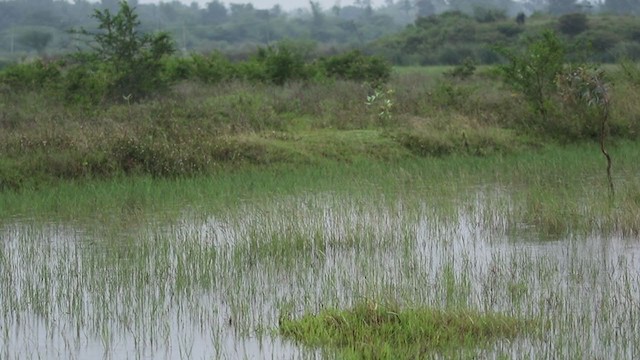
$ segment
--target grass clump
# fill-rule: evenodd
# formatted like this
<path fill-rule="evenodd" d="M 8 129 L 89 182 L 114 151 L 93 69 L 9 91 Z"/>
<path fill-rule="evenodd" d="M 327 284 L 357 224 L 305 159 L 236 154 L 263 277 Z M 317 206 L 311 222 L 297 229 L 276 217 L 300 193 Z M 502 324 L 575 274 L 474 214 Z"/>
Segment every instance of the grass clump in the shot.
<path fill-rule="evenodd" d="M 427 308 L 399 309 L 393 306 L 382 305 L 370 302 L 358 304 L 349 310 L 326 309 L 317 314 L 306 315 L 298 319 L 281 318 L 279 326 L 282 335 L 310 346 L 319 346 L 339 349 L 343 358 L 354 358 L 407 359 L 420 358 L 428 354 L 450 352 L 464 350 L 471 350 L 493 340 L 515 337 L 524 331 L 532 329 L 533 322 L 498 314 L 482 314 L 468 310 L 442 310 Z"/>

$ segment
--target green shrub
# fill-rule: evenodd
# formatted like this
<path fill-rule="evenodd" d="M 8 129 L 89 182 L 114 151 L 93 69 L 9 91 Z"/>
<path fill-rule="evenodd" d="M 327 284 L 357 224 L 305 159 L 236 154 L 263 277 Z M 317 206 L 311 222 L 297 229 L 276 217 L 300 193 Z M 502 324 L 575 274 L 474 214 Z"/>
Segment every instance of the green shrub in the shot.
<path fill-rule="evenodd" d="M 524 31 L 523 27 L 519 25 L 511 23 L 504 23 L 497 25 L 497 30 L 503 35 L 510 38 L 518 35 Z"/>
<path fill-rule="evenodd" d="M 175 81 L 191 79 L 194 75 L 195 71 L 194 65 L 194 61 L 192 58 L 176 57 L 168 57 L 163 60 L 162 70 L 165 81 L 171 82 Z M 196 55 L 191 56 L 195 57 Z"/>
<path fill-rule="evenodd" d="M 470 77 L 475 73 L 476 69 L 476 65 L 474 59 L 469 57 L 464 59 L 461 64 L 458 65 L 451 70 L 444 73 L 447 76 L 464 80 Z"/>
<path fill-rule="evenodd" d="M 274 47 L 260 48 L 256 57 L 255 61 L 261 64 L 264 68 L 265 76 L 267 81 L 278 85 L 282 85 L 288 81 L 297 80 L 304 80 L 309 78 L 309 72 L 303 56 L 295 47 L 285 43 L 281 43 Z"/>
<path fill-rule="evenodd" d="M 321 59 L 320 64 L 326 75 L 330 77 L 347 80 L 364 81 L 369 82 L 374 84 L 378 84 L 387 82 L 391 74 L 391 65 L 379 57 L 371 56 L 367 56 L 356 50 L 354 50 L 343 54 Z"/>
<path fill-rule="evenodd" d="M 504 20 L 507 18 L 506 11 L 501 9 L 490 8 L 482 7 L 475 7 L 473 11 L 473 15 L 476 21 L 480 23 L 490 23 L 495 22 L 500 20 Z"/>
<path fill-rule="evenodd" d="M 58 83 L 61 77 L 60 64 L 56 62 L 49 63 L 39 60 L 34 62 L 21 64 L 11 65 L 4 69 L 0 74 L 0 83 L 7 85 L 13 89 L 19 90 L 32 89 L 39 89 L 45 86 Z"/>
<path fill-rule="evenodd" d="M 582 13 L 574 13 L 560 16 L 558 20 L 558 30 L 562 33 L 567 35 L 574 36 L 579 34 L 585 31 L 589 28 L 588 24 L 588 20 L 586 15 Z"/>
<path fill-rule="evenodd" d="M 95 50 L 87 56 L 81 57 L 84 61 L 77 66 L 95 67 L 95 61 L 101 64 L 100 68 L 106 73 L 107 80 L 106 97 L 115 101 L 122 101 L 122 98 L 137 100 L 165 88 L 167 84 L 162 75 L 162 58 L 174 52 L 173 44 L 167 33 L 145 34 L 140 32 L 138 17 L 126 1 L 120 1 L 118 14 L 113 15 L 108 9 L 102 10 L 95 10 L 93 16 L 99 23 L 97 33 L 92 33 L 82 30 L 81 34 L 90 35 L 95 43 Z"/>
<path fill-rule="evenodd" d="M 235 77 L 236 70 L 229 60 L 219 53 L 215 52 L 207 56 L 195 54 L 191 57 L 191 67 L 192 76 L 201 81 L 208 83 L 218 83 Z"/>
<path fill-rule="evenodd" d="M 73 66 L 67 70 L 62 81 L 63 95 L 66 103 L 85 105 L 96 105 L 104 102 L 110 86 L 107 72 L 102 70 L 98 64 L 92 67 L 86 66 Z"/>
<path fill-rule="evenodd" d="M 524 52 L 517 52 L 503 48 L 495 49 L 507 59 L 507 63 L 499 66 L 504 81 L 515 90 L 522 93 L 536 114 L 540 116 L 544 127 L 549 125 L 549 114 L 553 106 L 552 99 L 556 92 L 556 76 L 562 71 L 565 60 L 566 49 L 556 34 L 550 31 L 545 31 L 540 38 L 530 39 Z"/>

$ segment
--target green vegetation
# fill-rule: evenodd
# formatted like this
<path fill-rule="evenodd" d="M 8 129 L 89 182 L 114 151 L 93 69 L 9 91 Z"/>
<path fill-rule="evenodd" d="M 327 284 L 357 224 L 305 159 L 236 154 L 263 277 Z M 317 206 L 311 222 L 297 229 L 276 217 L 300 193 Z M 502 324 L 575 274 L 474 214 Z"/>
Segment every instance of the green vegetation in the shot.
<path fill-rule="evenodd" d="M 319 346 L 339 349 L 341 358 L 392 359 L 413 359 L 444 352 L 461 352 L 465 349 L 481 347 L 492 340 L 506 338 L 513 338 L 522 332 L 533 327 L 533 322 L 519 321 L 511 317 L 492 314 L 484 315 L 468 311 L 423 309 L 403 309 L 371 303 L 356 305 L 353 309 L 345 311 L 337 310 L 324 310 L 317 314 L 304 316 L 298 319 L 281 318 L 279 326 L 281 334 L 308 346 Z"/>
<path fill-rule="evenodd" d="M 453 13 L 422 0 L 417 10 L 423 16 L 394 39 L 399 46 L 408 33 L 417 44 L 442 29 L 441 44 L 458 47 L 434 54 L 454 66 L 391 68 L 388 62 L 359 50 L 318 52 L 308 43 L 297 41 L 268 42 L 249 55 L 223 53 L 176 55 L 169 35 L 148 31 L 128 4 L 102 1 L 109 10 L 94 11 L 97 27 L 83 32 L 92 44 L 75 55 L 11 65 L 0 71 L 0 324 L 0 358 L 71 358 L 134 356 L 173 358 L 393 358 L 440 357 L 625 358 L 637 351 L 640 295 L 637 285 L 640 224 L 640 145 L 640 69 L 631 59 L 604 66 L 586 65 L 571 44 L 583 37 L 601 39 L 592 43 L 601 55 L 611 34 L 592 32 L 613 16 L 571 16 L 577 5 L 570 0 L 555 4 L 562 35 L 549 31 L 530 32 L 528 28 L 548 28 L 549 16 L 518 17 L 518 23 L 507 25 L 508 14 L 462 0 L 453 2 L 466 12 Z M 279 20 L 241 4 L 225 6 L 216 1 L 207 5 L 205 17 L 233 37 L 238 29 L 270 37 L 269 27 L 246 27 L 260 15 L 262 25 Z M 505 63 L 491 67 L 464 43 L 494 25 L 516 45 L 500 47 Z M 332 19 L 313 1 L 309 29 L 314 38 L 331 39 Z M 34 33 L 18 38 L 44 55 L 61 39 Z M 336 6 L 334 16 L 351 16 L 350 32 L 358 36 L 358 17 Z M 355 9 L 376 23 L 370 3 L 362 0 Z M 422 60 L 414 54 L 393 61 L 410 63 Z M 173 3 L 163 7 L 165 15 L 184 6 Z M 0 29 L 8 5 L 0 2 Z M 186 30 L 177 47 L 187 43 Z"/>
<path fill-rule="evenodd" d="M 199 354 L 218 358 L 335 356 L 345 352 L 329 347 L 320 350 L 288 342 L 279 336 L 282 314 L 301 320 L 308 314 L 353 314 L 354 304 L 396 304 L 377 308 L 394 311 L 402 316 L 430 314 L 449 316 L 464 314 L 505 320 L 504 332 L 466 347 L 437 350 L 434 356 L 507 357 L 517 354 L 559 358 L 576 354 L 586 357 L 632 352 L 637 341 L 638 293 L 634 289 L 638 250 L 634 243 L 640 230 L 638 161 L 640 149 L 635 142 L 620 142 L 609 149 L 616 161 L 616 200 L 610 203 L 598 150 L 586 144 L 553 147 L 509 155 L 432 157 L 407 159 L 391 163 L 369 160 L 303 165 L 253 166 L 208 176 L 174 179 L 144 177 L 59 183 L 23 192 L 4 192 L 0 200 L 2 235 L 0 264 L 0 320 L 10 331 L 2 335 L 9 345 L 2 356 L 51 355 L 50 347 L 33 347 L 32 343 L 47 344 L 63 338 L 70 346 L 57 352 L 70 356 L 101 352 L 149 353 L 149 349 L 183 359 Z M 514 319 L 535 319 L 537 324 L 510 323 Z"/>
<path fill-rule="evenodd" d="M 463 12 L 446 12 L 438 15 L 418 18 L 403 31 L 376 40 L 370 47 L 372 53 L 383 55 L 395 64 L 406 65 L 434 65 L 439 64 L 458 65 L 469 58 L 479 64 L 500 64 L 504 59 L 493 50 L 496 46 L 514 48 L 524 51 L 530 46 L 530 40 L 550 31 L 557 31 L 559 41 L 565 44 L 565 51 L 569 60 L 613 63 L 623 58 L 640 59 L 640 46 L 638 32 L 637 18 L 633 16 L 616 16 L 609 14 L 568 14 L 559 17 L 533 13 L 525 22 L 518 23 L 514 18 L 506 18 L 485 22 Z"/>

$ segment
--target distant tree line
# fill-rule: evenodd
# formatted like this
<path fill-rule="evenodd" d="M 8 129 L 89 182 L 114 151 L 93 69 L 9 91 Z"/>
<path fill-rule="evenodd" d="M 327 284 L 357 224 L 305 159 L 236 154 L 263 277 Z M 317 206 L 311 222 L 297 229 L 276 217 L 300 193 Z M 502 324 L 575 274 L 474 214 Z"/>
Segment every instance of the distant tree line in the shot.
<path fill-rule="evenodd" d="M 232 59 L 248 59 L 259 47 L 270 46 L 282 41 L 293 39 L 315 45 L 317 52 L 326 55 L 336 54 L 349 49 L 359 49 L 366 53 L 377 53 L 398 64 L 460 63 L 461 59 L 472 56 L 479 62 L 496 62 L 495 54 L 487 48 L 486 44 L 497 41 L 503 42 L 517 39 L 521 33 L 526 34 L 531 26 L 525 19 L 542 19 L 549 15 L 562 18 L 558 20 L 537 21 L 538 25 L 552 25 L 568 36 L 582 37 L 595 52 L 609 51 L 613 46 L 619 51 L 634 53 L 640 31 L 630 26 L 621 32 L 607 30 L 596 21 L 585 22 L 586 16 L 603 15 L 640 15 L 640 0 L 602 0 L 598 1 L 552 0 L 386 0 L 382 6 L 373 8 L 370 0 L 355 0 L 351 5 L 340 5 L 340 1 L 330 8 L 323 8 L 318 1 L 310 0 L 297 10 L 285 11 L 277 5 L 269 9 L 259 9 L 248 3 L 226 3 L 220 0 L 212 0 L 202 7 L 195 2 L 187 4 L 177 1 L 143 4 L 130 0 L 129 5 L 136 10 L 141 23 L 140 30 L 147 33 L 166 32 L 174 39 L 178 54 L 222 52 Z M 119 5 L 117 0 L 102 0 L 98 3 L 79 0 L 73 2 L 46 0 L 0 0 L 0 65 L 31 57 L 53 56 L 87 48 L 87 44 L 68 30 L 95 27 L 90 15 L 97 9 L 117 11 Z"/>

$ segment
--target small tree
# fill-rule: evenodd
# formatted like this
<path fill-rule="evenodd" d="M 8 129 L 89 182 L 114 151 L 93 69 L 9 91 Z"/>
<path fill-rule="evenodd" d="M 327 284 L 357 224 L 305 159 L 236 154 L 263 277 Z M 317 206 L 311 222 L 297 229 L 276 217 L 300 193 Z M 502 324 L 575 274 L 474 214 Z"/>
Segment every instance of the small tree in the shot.
<path fill-rule="evenodd" d="M 496 50 L 507 59 L 507 63 L 499 66 L 504 81 L 517 91 L 521 92 L 537 114 L 541 117 L 546 126 L 549 120 L 549 112 L 552 106 L 551 98 L 556 92 L 556 75 L 562 72 L 565 59 L 565 48 L 556 34 L 550 31 L 545 31 L 541 37 L 530 42 L 523 53 L 518 53 L 501 47 Z"/>
<path fill-rule="evenodd" d="M 604 78 L 604 71 L 599 69 L 590 69 L 585 66 L 575 66 L 558 75 L 557 82 L 560 92 L 564 101 L 570 105 L 585 108 L 594 109 L 600 123 L 600 134 L 599 138 L 601 151 L 607 162 L 607 175 L 609 186 L 610 196 L 613 197 L 614 193 L 614 187 L 611 174 L 612 160 L 605 146 L 610 108 L 611 103 L 608 88 Z M 587 113 L 586 109 L 582 109 L 584 113 Z"/>
<path fill-rule="evenodd" d="M 83 29 L 81 33 L 92 36 L 94 43 L 94 52 L 89 56 L 81 57 L 84 66 L 90 66 L 89 62 L 96 61 L 100 63 L 101 69 L 106 72 L 107 88 L 107 96 L 112 99 L 122 99 L 122 97 L 138 99 L 161 89 L 166 85 L 161 76 L 162 64 L 161 60 L 164 56 L 172 54 L 174 50 L 173 44 L 168 34 L 164 33 L 153 34 L 143 34 L 137 31 L 140 24 L 134 8 L 130 7 L 126 1 L 120 1 L 118 14 L 113 15 L 108 9 L 95 11 L 92 17 L 98 20 L 99 24 L 98 28 L 99 32 L 92 34 Z"/>

